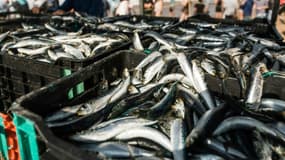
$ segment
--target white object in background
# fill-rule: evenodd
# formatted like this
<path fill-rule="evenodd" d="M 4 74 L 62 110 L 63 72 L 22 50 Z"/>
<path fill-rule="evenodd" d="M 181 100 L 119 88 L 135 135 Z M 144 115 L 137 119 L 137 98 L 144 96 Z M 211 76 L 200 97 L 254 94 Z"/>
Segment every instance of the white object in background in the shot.
<path fill-rule="evenodd" d="M 62 5 L 65 0 L 58 0 L 59 5 Z"/>
<path fill-rule="evenodd" d="M 33 7 L 40 7 L 47 1 L 45 0 L 27 0 L 28 6 L 30 11 Z"/>
<path fill-rule="evenodd" d="M 119 15 L 129 15 L 129 9 L 131 8 L 128 0 L 123 0 L 122 2 L 121 0 L 116 10 L 116 13 L 114 14 Z"/>
<path fill-rule="evenodd" d="M 0 12 L 7 12 L 8 8 L 8 3 L 7 5 L 6 0 L 0 0 Z"/>

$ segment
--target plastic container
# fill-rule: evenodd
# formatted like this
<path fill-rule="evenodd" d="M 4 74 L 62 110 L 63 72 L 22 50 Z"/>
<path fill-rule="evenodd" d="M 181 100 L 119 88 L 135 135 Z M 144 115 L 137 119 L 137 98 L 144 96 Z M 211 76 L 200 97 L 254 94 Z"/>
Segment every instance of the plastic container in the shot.
<path fill-rule="evenodd" d="M 129 49 L 131 42 L 125 42 L 120 45 L 112 47 L 107 50 L 82 60 L 63 58 L 58 59 L 55 63 L 51 64 L 21 57 L 11 55 L 7 54 L 0 54 L 0 87 L 1 97 L 3 104 L 4 108 L 0 110 L 5 110 L 10 107 L 11 103 L 17 98 L 43 86 L 47 85 L 55 80 L 65 76 L 89 65 L 96 61 L 108 56 L 116 51 L 125 49 Z M 120 17 L 106 18 L 97 23 L 112 22 L 123 20 L 132 23 L 136 23 L 142 21 L 147 22 L 148 24 L 157 25 L 153 29 L 161 32 L 161 25 L 165 25 L 166 21 L 168 26 L 178 23 L 178 18 L 157 17 L 137 16 L 118 16 Z M 0 25 L 3 31 L 10 28 L 19 28 L 22 22 L 29 22 L 35 24 L 41 24 L 48 21 L 47 16 L 40 17 L 39 15 L 38 19 L 29 14 L 25 15 L 19 14 L 25 17 L 31 16 L 31 18 L 26 20 L 22 18 L 11 20 L 3 22 L 2 26 L 0 20 Z M 104 30 L 99 30 L 93 29 L 89 32 L 102 33 L 103 32 L 111 35 L 116 34 L 120 34 L 120 32 Z M 22 32 L 21 36 L 29 36 L 33 34 L 33 33 L 26 34 Z M 131 37 L 132 37 L 133 33 L 124 33 Z M 45 29 L 39 31 L 35 31 L 35 33 L 41 32 L 45 32 Z M 9 13 L 5 13 L 1 15 L 4 17 Z"/>
<path fill-rule="evenodd" d="M 10 111 L 28 119 L 34 123 L 37 134 L 39 153 L 41 159 L 66 160 L 86 160 L 99 158 L 96 155 L 82 150 L 60 139 L 47 127 L 41 117 L 43 117 L 52 111 L 59 108 L 65 104 L 74 104 L 86 101 L 88 99 L 96 96 L 96 85 L 103 79 L 110 81 L 114 80 L 120 76 L 120 74 L 125 67 L 130 69 L 136 66 L 146 55 L 143 53 L 136 53 L 132 51 L 119 51 L 110 56 L 103 59 L 69 76 L 62 78 L 26 95 L 21 97 L 14 102 Z M 70 90 L 80 83 L 84 83 L 85 90 L 77 95 L 69 96 Z"/>
<path fill-rule="evenodd" d="M 1 131 L 0 135 L 1 139 L 1 146 L 0 150 L 1 154 L 1 159 L 8 160 L 20 160 L 20 154 L 19 145 L 16 134 L 16 128 L 11 117 L 5 114 L 1 113 L 0 114 L 0 125 Z"/>
<path fill-rule="evenodd" d="M 56 62 L 52 63 L 40 62 L 36 60 L 15 56 L 17 55 L 0 54 L 0 82 L 1 96 L 4 108 L 5 111 L 11 104 L 15 99 L 32 91 L 48 84 L 58 79 L 83 68 L 101 59 L 110 55 L 119 50 L 125 49 L 129 49 L 130 42 L 126 42 L 116 46 L 112 47 L 91 57 L 81 60 L 72 59 L 66 58 L 59 58 Z M 113 35 L 113 32 L 109 33 Z"/>
<path fill-rule="evenodd" d="M 21 27 L 22 23 L 29 24 L 43 24 L 49 20 L 49 16 L 48 15 L 38 14 L 33 14 L 30 12 L 3 12 L 5 13 L 0 13 L 0 33 L 9 31 L 13 31 Z"/>
<path fill-rule="evenodd" d="M 233 97 L 240 99 L 245 98 L 243 94 L 242 90 L 240 87 L 239 81 L 235 78 L 231 78 L 231 77 L 228 78 L 223 80 L 212 76 L 210 75 L 206 75 L 206 80 L 209 88 L 214 94 L 221 95 L 225 95 Z M 282 100 L 285 100 L 285 91 L 284 87 L 279 87 L 284 85 L 285 83 L 285 78 L 279 77 L 267 77 L 264 82 L 263 93 L 262 95 L 267 98 L 274 98 Z M 224 88 L 229 88 L 228 90 L 224 90 Z"/>

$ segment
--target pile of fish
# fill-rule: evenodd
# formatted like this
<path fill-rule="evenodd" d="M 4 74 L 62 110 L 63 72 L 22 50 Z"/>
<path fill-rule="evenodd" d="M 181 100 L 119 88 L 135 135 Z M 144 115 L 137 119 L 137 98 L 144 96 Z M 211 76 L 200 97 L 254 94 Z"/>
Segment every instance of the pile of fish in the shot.
<path fill-rule="evenodd" d="M 268 75 L 273 76 L 284 76 L 282 70 L 285 64 L 284 55 L 284 47 L 273 41 L 246 32 L 239 28 L 216 28 L 202 25 L 193 29 L 180 27 L 176 32 L 159 34 L 155 32 L 149 32 L 144 35 L 150 38 L 150 42 L 142 41 L 137 32 L 134 32 L 133 41 L 134 48 L 138 50 L 152 52 L 134 68 L 124 69 L 121 77 L 111 83 L 105 78 L 97 87 L 98 96 L 82 104 L 66 106 L 44 117 L 46 124 L 59 136 L 85 150 L 93 151 L 103 159 L 170 159 L 181 160 L 185 159 L 204 160 L 210 160 L 273 159 L 284 159 L 285 153 L 285 125 L 284 121 L 285 101 L 262 95 L 264 81 Z M 205 78 L 206 73 L 224 79 L 236 76 L 244 93 L 243 100 L 227 96 L 227 91 L 232 88 L 224 88 L 225 95 L 214 95 L 208 88 Z"/>
<path fill-rule="evenodd" d="M 109 30 L 114 31 L 126 32 L 131 33 L 136 30 L 141 32 L 152 31 L 163 31 L 167 29 L 172 27 L 173 25 L 177 24 L 178 20 L 172 19 L 171 18 L 168 20 L 162 20 L 156 19 L 158 20 L 147 21 L 138 17 L 134 16 L 135 17 L 130 17 L 130 19 L 129 21 L 121 20 L 119 19 L 112 23 L 111 23 L 106 20 L 105 19 L 105 23 L 102 23 L 97 26 L 98 29 L 105 29 Z"/>
<path fill-rule="evenodd" d="M 2 54 L 7 54 L 34 59 L 40 61 L 51 63 L 60 58 L 79 59 L 79 60 L 88 58 L 112 49 L 117 48 L 129 42 L 130 37 L 126 34 L 117 32 L 115 33 L 111 31 L 106 27 L 102 27 L 108 23 L 103 23 L 102 20 L 94 17 L 77 15 L 78 16 L 54 16 L 47 22 L 42 25 L 38 24 L 32 24 L 21 23 L 22 27 L 15 31 L 9 31 L 0 35 L 0 45 Z M 108 26 L 113 25 L 126 24 L 129 22 L 120 21 L 113 23 L 109 23 Z M 149 28 L 152 25 L 148 25 Z"/>
<path fill-rule="evenodd" d="M 55 61 L 60 58 L 83 59 L 95 56 L 95 55 L 110 49 L 116 46 L 119 46 L 129 41 L 129 37 L 124 34 L 117 34 L 99 33 L 101 34 L 93 33 L 84 33 L 84 26 L 75 32 L 69 32 L 57 29 L 52 26 L 48 23 L 46 23 L 44 32 L 37 29 L 29 28 L 28 27 L 22 31 L 8 32 L 4 33 L 0 35 L 1 45 L 1 54 L 7 54 L 14 55 L 38 60 L 50 63 Z M 31 33 L 33 34 L 26 34 Z"/>

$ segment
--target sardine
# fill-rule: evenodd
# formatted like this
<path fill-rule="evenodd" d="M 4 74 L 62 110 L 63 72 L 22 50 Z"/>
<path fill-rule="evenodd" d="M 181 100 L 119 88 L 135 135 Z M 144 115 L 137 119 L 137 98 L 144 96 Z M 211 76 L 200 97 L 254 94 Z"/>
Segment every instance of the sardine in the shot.
<path fill-rule="evenodd" d="M 158 83 L 162 84 L 169 83 L 177 81 L 182 83 L 183 84 L 188 86 L 189 87 L 193 87 L 193 85 L 189 79 L 185 76 L 183 74 L 175 73 L 171 73 L 173 74 L 169 74 L 162 77 L 158 82 Z"/>
<path fill-rule="evenodd" d="M 109 158 L 129 158 L 142 157 L 142 156 L 146 158 L 154 156 L 154 153 L 141 148 L 136 147 L 129 145 L 125 143 L 119 142 L 103 142 L 105 143 L 95 144 L 79 144 L 80 148 L 90 151 L 93 151 L 101 153 L 105 156 Z"/>
<path fill-rule="evenodd" d="M 177 55 L 176 53 L 177 59 L 177 60 L 181 68 L 184 73 L 188 78 L 193 86 L 196 90 L 197 91 L 199 92 L 199 88 L 198 88 L 197 84 L 195 84 L 194 80 L 194 76 L 192 70 L 192 68 L 189 62 L 188 61 L 188 60 L 184 53 L 178 53 Z"/>
<path fill-rule="evenodd" d="M 224 115 L 226 110 L 224 105 L 221 106 L 213 109 L 208 110 L 199 120 L 195 127 L 192 130 L 186 139 L 186 146 L 191 147 L 191 145 L 195 145 L 200 141 L 204 140 L 204 138 L 208 137 L 211 133 L 223 119 L 223 115 Z"/>
<path fill-rule="evenodd" d="M 230 131 L 233 130 L 241 129 L 246 130 L 255 130 L 263 134 L 267 135 L 271 137 L 280 140 L 283 144 L 285 141 L 285 135 L 282 134 L 278 131 L 274 129 L 255 119 L 249 117 L 235 116 L 236 117 L 231 117 L 224 120 L 213 133 L 213 136 L 217 136 Z"/>
<path fill-rule="evenodd" d="M 133 139 L 145 139 L 155 143 L 166 149 L 167 151 L 172 152 L 173 150 L 171 143 L 168 137 L 167 137 L 163 134 L 157 130 L 149 127 L 135 127 L 133 128 L 125 131 L 116 136 L 115 139 L 119 140 L 126 141 Z"/>
<path fill-rule="evenodd" d="M 10 31 L 7 31 L 7 32 L 0 34 L 0 42 L 1 44 L 3 40 L 7 38 L 6 37 L 10 34 Z"/>
<path fill-rule="evenodd" d="M 263 88 L 264 80 L 260 71 L 260 69 L 261 65 L 259 65 L 255 67 L 255 70 L 252 76 L 252 81 L 248 94 L 246 101 L 247 104 L 251 106 L 250 107 L 256 108 L 259 104 L 261 101 L 262 94 L 263 92 Z"/>
<path fill-rule="evenodd" d="M 215 107 L 216 106 L 213 100 L 207 87 L 207 85 L 204 79 L 204 76 L 201 70 L 198 66 L 196 61 L 194 60 L 192 60 L 193 75 L 194 79 L 194 83 L 197 88 L 199 93 L 203 98 L 205 101 L 205 102 L 210 109 Z"/>
<path fill-rule="evenodd" d="M 209 154 L 196 154 L 192 156 L 191 155 L 190 159 L 195 160 L 225 160 L 225 159 L 217 155 Z"/>
<path fill-rule="evenodd" d="M 129 73 L 127 69 L 125 69 L 123 74 L 124 80 L 115 88 L 105 95 L 103 96 L 90 101 L 91 102 L 87 102 L 91 104 L 88 108 L 84 108 L 84 109 L 78 111 L 78 114 L 81 115 L 86 115 L 91 113 L 100 111 L 100 110 L 104 109 L 105 106 L 116 101 L 117 100 L 127 93 L 128 87 L 130 84 L 130 77 Z"/>
<path fill-rule="evenodd" d="M 8 48 L 22 48 L 32 46 L 32 47 L 41 46 L 49 46 L 51 43 L 38 40 L 30 39 L 26 40 L 23 40 L 18 42 L 14 45 L 13 45 Z"/>
<path fill-rule="evenodd" d="M 151 117 L 157 117 L 161 115 L 167 111 L 172 103 L 173 103 L 176 90 L 176 87 L 177 83 L 174 83 L 170 88 L 170 89 L 166 94 L 157 104 L 150 108 L 149 112 L 148 110 L 148 115 Z"/>
<path fill-rule="evenodd" d="M 46 53 L 46 52 L 50 47 L 51 46 L 46 46 L 44 47 L 43 47 L 36 49 L 19 48 L 16 50 L 20 53 L 25 54 L 30 56 L 39 55 L 37 54 L 42 54 Z"/>
<path fill-rule="evenodd" d="M 89 130 L 85 131 L 82 133 L 78 133 L 71 136 L 69 138 L 76 141 L 91 143 L 94 142 L 99 142 L 108 140 L 114 137 L 123 132 L 131 129 L 135 127 L 137 127 L 153 125 L 157 122 L 155 121 L 151 121 L 144 119 L 140 119 L 133 117 L 123 117 L 125 118 L 121 118 L 105 122 L 100 124 L 96 126 L 91 127 Z"/>
<path fill-rule="evenodd" d="M 70 45 L 63 44 L 62 46 L 65 52 L 70 54 L 79 59 L 83 59 L 86 57 L 84 57 L 82 52 L 79 50 L 75 48 Z"/>
<path fill-rule="evenodd" d="M 204 71 L 213 76 L 216 76 L 216 72 L 213 62 L 209 60 L 205 59 L 201 62 L 201 66 Z"/>
<path fill-rule="evenodd" d="M 172 122 L 171 127 L 171 142 L 173 150 L 173 154 L 174 160 L 184 160 L 185 158 L 185 140 L 184 142 L 185 136 L 184 138 L 185 126 L 183 124 L 183 120 L 181 119 L 176 119 Z"/>
<path fill-rule="evenodd" d="M 139 35 L 137 31 L 134 31 L 133 44 L 135 49 L 139 51 L 143 51 L 144 49 L 144 48 L 141 42 Z"/>

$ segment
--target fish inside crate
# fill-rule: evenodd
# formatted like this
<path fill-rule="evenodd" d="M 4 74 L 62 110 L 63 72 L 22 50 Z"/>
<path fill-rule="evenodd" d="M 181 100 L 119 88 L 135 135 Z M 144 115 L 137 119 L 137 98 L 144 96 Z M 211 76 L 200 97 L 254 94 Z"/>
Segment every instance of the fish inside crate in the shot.
<path fill-rule="evenodd" d="M 145 34 L 145 38 L 149 38 L 147 45 L 139 37 L 134 38 L 133 47 L 138 50 L 148 52 L 148 56 L 131 67 L 121 65 L 121 69 L 108 71 L 106 75 L 120 75 L 119 78 L 110 79 L 104 76 L 90 93 L 96 92 L 95 96 L 82 95 L 77 101 L 61 103 L 58 98 L 48 102 L 40 102 L 51 95 L 55 92 L 46 92 L 51 86 L 19 99 L 11 111 L 22 114 L 18 107 L 22 107 L 42 117 L 45 125 L 58 137 L 82 150 L 93 152 L 101 158 L 122 159 L 207 159 L 283 159 L 285 146 L 284 117 L 285 101 L 277 94 L 266 94 L 266 83 L 275 78 L 284 78 L 284 63 L 282 58 L 284 51 L 284 45 L 268 38 L 260 37 L 252 33 L 244 31 L 242 27 L 232 28 L 221 28 L 208 24 L 193 28 L 180 27 L 176 32 L 149 32 Z M 71 86 L 82 80 L 82 75 L 86 71 L 92 71 L 91 66 L 80 72 L 56 84 L 67 92 L 68 87 L 64 87 L 63 83 L 69 82 Z M 234 79 L 236 86 L 239 90 L 238 96 L 230 96 L 234 89 L 227 87 L 228 79 Z M 216 79 L 221 90 L 218 94 L 211 89 L 216 87 L 205 78 L 210 76 Z M 35 109 L 39 105 L 45 106 L 45 110 Z M 111 64 L 115 62 L 105 58 L 105 63 Z"/>

